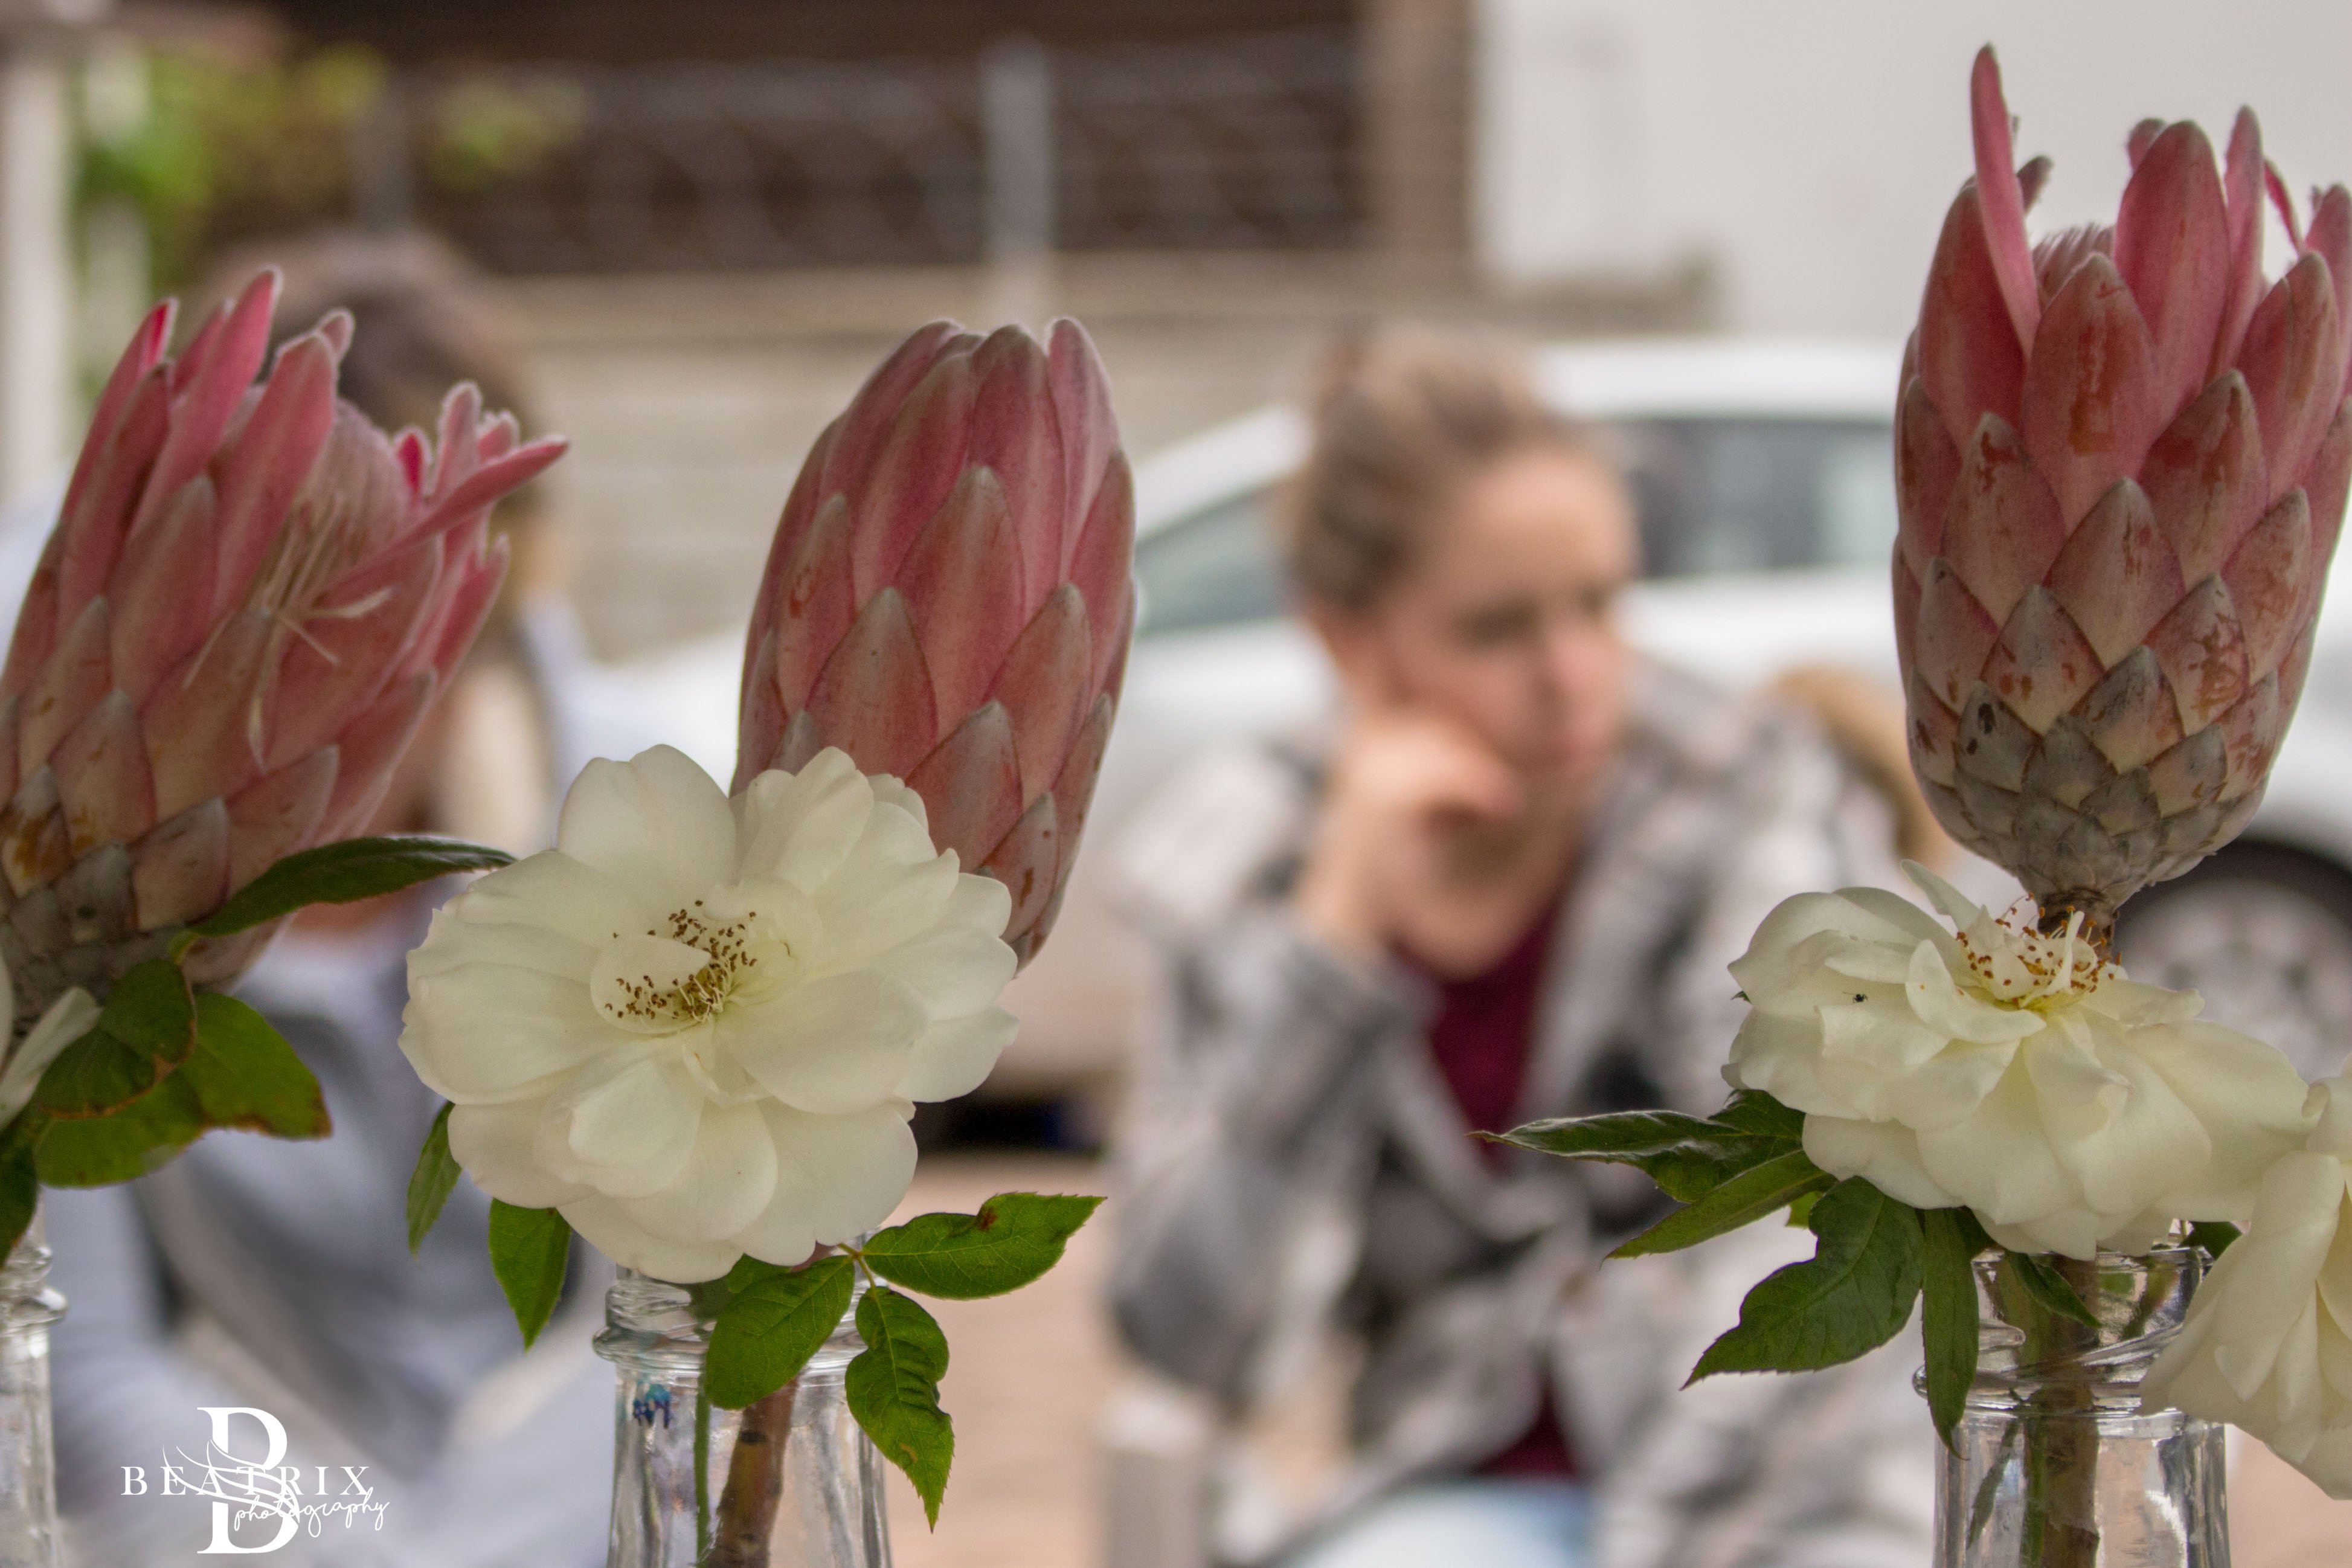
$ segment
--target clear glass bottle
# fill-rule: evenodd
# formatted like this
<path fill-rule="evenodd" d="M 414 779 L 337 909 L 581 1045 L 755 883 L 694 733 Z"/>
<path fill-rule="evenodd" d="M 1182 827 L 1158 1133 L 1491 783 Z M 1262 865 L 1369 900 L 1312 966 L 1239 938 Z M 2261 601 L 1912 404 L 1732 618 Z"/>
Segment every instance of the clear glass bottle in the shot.
<path fill-rule="evenodd" d="M 37 1207 L 29 1227 L 0 1269 L 0 1568 L 60 1568 L 63 1558 L 56 1500 L 48 1329 L 65 1314 L 65 1299 L 46 1285 L 50 1261 L 41 1211 Z"/>
<path fill-rule="evenodd" d="M 616 1439 L 608 1568 L 887 1568 L 890 1563 L 880 1456 L 846 1409 L 844 1370 L 863 1347 L 851 1310 L 793 1384 L 740 1412 L 716 1408 L 700 1396 L 710 1323 L 695 1316 L 687 1289 L 625 1270 L 607 1293 L 607 1329 L 596 1339 L 597 1350 L 617 1367 Z"/>
<path fill-rule="evenodd" d="M 2103 1255 L 2094 1264 L 2052 1259 L 2100 1321 L 2097 1331 L 2043 1309 L 1998 1258 L 1976 1264 L 1980 1327 L 1979 1366 L 1954 1445 L 1939 1458 L 1937 1568 L 2226 1568 L 2230 1561 L 2222 1426 L 2171 1409 L 2141 1413 L 2138 1383 L 2183 1321 L 2206 1261 L 2194 1247 L 2130 1256 Z"/>

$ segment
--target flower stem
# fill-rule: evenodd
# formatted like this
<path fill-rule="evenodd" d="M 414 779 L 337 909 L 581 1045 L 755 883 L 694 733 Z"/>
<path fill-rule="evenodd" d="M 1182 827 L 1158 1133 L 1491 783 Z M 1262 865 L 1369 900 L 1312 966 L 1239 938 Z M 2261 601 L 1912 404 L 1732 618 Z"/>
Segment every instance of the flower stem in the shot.
<path fill-rule="evenodd" d="M 785 1452 L 795 1399 L 795 1381 L 745 1407 L 718 1506 L 716 1548 L 708 1559 L 711 1568 L 768 1568 L 771 1534 L 782 1495 Z"/>
<path fill-rule="evenodd" d="M 693 1466 L 697 1540 L 696 1560 L 698 1563 L 707 1561 L 711 1548 L 709 1496 L 709 1447 L 711 1414 L 708 1393 L 698 1384 L 696 1397 Z"/>
<path fill-rule="evenodd" d="M 2097 1518 L 2098 1435 L 2094 1396 L 2081 1358 L 2098 1346 L 2098 1331 L 2056 1313 L 2047 1313 L 2027 1351 L 2042 1373 L 2025 1433 L 2024 1462 L 2028 1492 L 2029 1538 L 2039 1546 L 2028 1555 L 2029 1568 L 2096 1568 L 2100 1543 Z M 2099 1305 L 2100 1278 L 2097 1263 L 2056 1257 L 2050 1261 L 2095 1315 Z"/>

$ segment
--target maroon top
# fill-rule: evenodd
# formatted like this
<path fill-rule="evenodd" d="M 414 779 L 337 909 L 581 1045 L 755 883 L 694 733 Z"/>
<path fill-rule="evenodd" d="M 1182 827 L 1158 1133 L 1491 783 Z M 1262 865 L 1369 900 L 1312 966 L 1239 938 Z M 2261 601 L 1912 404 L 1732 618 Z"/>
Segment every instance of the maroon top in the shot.
<path fill-rule="evenodd" d="M 1507 954 L 1485 973 L 1451 981 L 1430 973 L 1409 954 L 1399 955 L 1430 983 L 1438 1003 L 1427 1037 L 1432 1056 L 1470 1130 L 1498 1132 L 1514 1126 L 1532 1054 L 1545 969 L 1562 900 L 1553 899 Z M 1532 1477 L 1573 1477 L 1579 1469 L 1547 1388 L 1536 1423 L 1517 1442 L 1479 1467 L 1480 1474 Z M 1480 1140 L 1475 1145 L 1495 1164 L 1506 1157 L 1506 1146 Z"/>

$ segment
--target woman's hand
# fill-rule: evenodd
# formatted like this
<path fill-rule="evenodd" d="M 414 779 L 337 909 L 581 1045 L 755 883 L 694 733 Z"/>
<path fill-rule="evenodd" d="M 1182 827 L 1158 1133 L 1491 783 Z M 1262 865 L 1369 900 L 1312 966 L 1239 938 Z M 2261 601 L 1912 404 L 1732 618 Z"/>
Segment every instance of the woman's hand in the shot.
<path fill-rule="evenodd" d="M 1423 710 L 1389 707 L 1362 713 L 1352 721 L 1335 758 L 1320 825 L 1296 891 L 1297 910 L 1311 931 L 1340 951 L 1369 960 L 1398 946 L 1444 972 L 1472 973 L 1501 957 L 1558 881 L 1559 868 L 1528 866 L 1507 851 L 1519 841 L 1525 794 L 1514 772 L 1488 746 L 1456 722 Z"/>

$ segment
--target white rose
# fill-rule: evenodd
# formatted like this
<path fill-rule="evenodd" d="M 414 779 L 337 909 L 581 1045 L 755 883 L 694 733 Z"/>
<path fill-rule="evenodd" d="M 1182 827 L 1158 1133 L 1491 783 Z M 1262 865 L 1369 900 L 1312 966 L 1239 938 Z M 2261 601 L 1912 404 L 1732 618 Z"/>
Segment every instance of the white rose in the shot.
<path fill-rule="evenodd" d="M 2076 933 L 2044 937 L 2022 916 L 1998 921 L 1932 874 L 1912 866 L 1908 872 L 1957 928 L 1957 935 L 1905 899 L 1874 888 L 1799 896 L 1776 908 L 1732 971 L 1752 1005 L 1734 1045 L 1726 1077 L 1806 1113 L 1805 1151 L 1825 1172 L 1865 1177 L 1895 1198 L 1922 1208 L 1968 1206 L 2004 1247 L 2088 1258 L 2103 1245 L 2133 1251 L 2151 1244 L 2175 1218 L 2242 1220 L 2269 1163 L 2299 1144 L 2310 1126 L 2305 1083 L 2280 1051 L 2197 1017 L 2201 998 L 2129 981 Z"/>
<path fill-rule="evenodd" d="M 744 1254 L 785 1266 L 882 1223 L 905 1193 L 915 1167 L 911 1101 L 949 1099 L 978 1086 L 1016 1031 L 1013 1017 L 994 1004 L 1016 961 L 1000 936 L 1011 910 L 1008 890 L 933 848 L 921 800 L 895 778 L 863 775 L 841 751 L 826 749 L 796 773 L 765 772 L 732 801 L 683 753 L 659 746 L 626 763 L 592 762 L 566 797 L 555 847 L 483 878 L 441 910 L 411 958 L 402 1047 L 425 1083 L 455 1103 L 448 1128 L 452 1153 L 486 1193 L 516 1205 L 557 1208 L 580 1234 L 620 1263 L 676 1282 L 717 1278 Z"/>
<path fill-rule="evenodd" d="M 2263 1177 L 2250 1226 L 2220 1258 L 2194 1299 L 2182 1330 L 2159 1357 L 2142 1385 L 2145 1407 L 2176 1406 L 2195 1415 L 2235 1425 L 2262 1439 L 2337 1500 L 2352 1499 L 2352 1081 L 2340 1078 L 2314 1088 L 2312 1099 L 2324 1110 L 2305 1149 L 2279 1159 Z"/>

